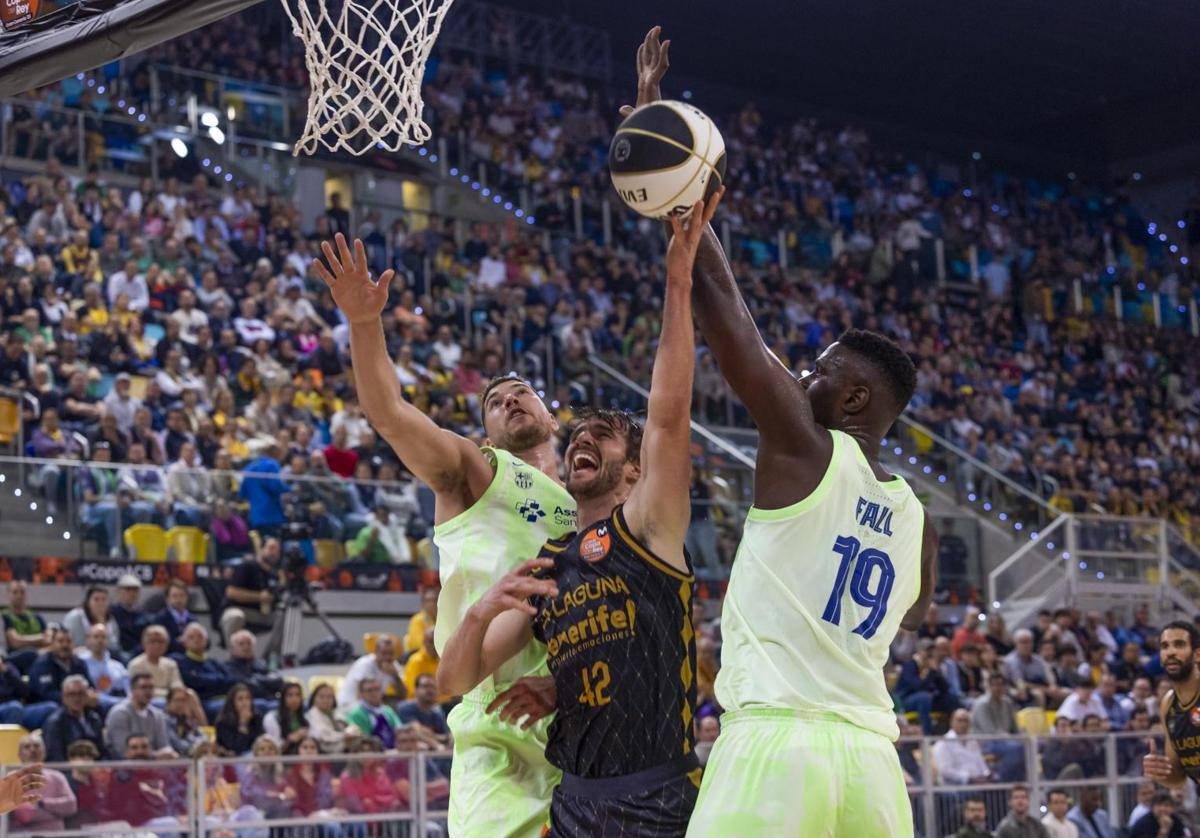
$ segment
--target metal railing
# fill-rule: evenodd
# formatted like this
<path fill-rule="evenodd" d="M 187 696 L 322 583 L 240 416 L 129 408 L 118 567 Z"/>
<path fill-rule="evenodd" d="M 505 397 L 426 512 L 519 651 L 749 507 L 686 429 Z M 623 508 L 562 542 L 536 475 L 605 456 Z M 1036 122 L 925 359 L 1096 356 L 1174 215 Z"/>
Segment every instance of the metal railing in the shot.
<path fill-rule="evenodd" d="M 933 737 L 905 737 L 896 742 L 913 807 L 916 835 L 936 838 L 953 833 L 962 825 L 963 805 L 967 800 L 982 800 L 987 810 L 988 829 L 993 829 L 1007 812 L 1009 791 L 1017 784 L 1030 788 L 1031 813 L 1040 821 L 1049 790 L 1064 789 L 1076 804 L 1081 790 L 1094 789 L 1101 793 L 1100 808 L 1107 810 L 1114 826 L 1124 826 L 1137 802 L 1137 789 L 1141 782 L 1141 757 L 1148 752 L 1148 742 L 1155 739 L 1161 752 L 1163 735 L 1146 731 L 1103 734 L 1069 733 L 1059 736 L 971 736 L 953 741 L 958 745 L 976 748 L 990 772 L 969 783 L 951 784 L 941 775 L 937 763 L 940 739 Z"/>
<path fill-rule="evenodd" d="M 0 836 L 20 833 L 68 837 L 102 834 L 211 835 L 235 832 L 240 835 L 275 834 L 278 829 L 298 838 L 319 838 L 336 828 L 373 827 L 372 835 L 389 836 L 439 834 L 445 831 L 450 751 L 390 752 L 304 756 L 209 758 L 198 760 L 165 760 L 50 763 L 44 768 L 69 779 L 54 791 L 67 791 L 50 805 L 24 805 L 0 820 Z M 360 778 L 382 772 L 395 797 L 385 811 L 373 811 L 354 793 Z M 310 765 L 316 768 L 311 778 L 299 776 L 299 768 Z M 301 796 L 297 784 L 311 797 Z M 4 766 L 4 775 L 16 767 Z"/>

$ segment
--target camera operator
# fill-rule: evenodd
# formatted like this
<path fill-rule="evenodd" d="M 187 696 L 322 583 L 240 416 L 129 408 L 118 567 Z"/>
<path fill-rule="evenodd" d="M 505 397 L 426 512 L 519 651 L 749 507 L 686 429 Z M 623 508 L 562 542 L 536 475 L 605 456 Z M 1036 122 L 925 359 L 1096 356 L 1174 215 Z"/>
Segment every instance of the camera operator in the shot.
<path fill-rule="evenodd" d="M 225 605 L 219 621 L 222 634 L 228 640 L 245 627 L 257 632 L 270 630 L 270 636 L 262 653 L 263 657 L 279 651 L 282 637 L 282 610 L 275 607 L 278 593 L 286 586 L 281 565 L 282 544 L 278 538 L 270 537 L 257 552 L 253 562 L 243 562 L 234 569 L 225 592 Z"/>

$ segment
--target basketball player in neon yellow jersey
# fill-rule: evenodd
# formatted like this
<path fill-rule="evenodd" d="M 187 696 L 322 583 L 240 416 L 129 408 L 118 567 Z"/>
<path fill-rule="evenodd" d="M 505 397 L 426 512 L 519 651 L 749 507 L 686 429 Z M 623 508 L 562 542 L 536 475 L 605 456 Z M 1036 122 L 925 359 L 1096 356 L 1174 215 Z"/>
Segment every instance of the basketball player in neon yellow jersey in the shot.
<path fill-rule="evenodd" d="M 762 340 L 713 231 L 708 229 L 695 261 L 693 291 L 696 320 L 723 374 L 751 414 L 759 431 L 754 505 L 749 512 L 722 610 L 723 666 L 715 684 L 724 726 L 709 758 L 688 833 L 693 838 L 818 838 L 822 836 L 912 836 L 911 810 L 894 744 L 898 729 L 883 674 L 890 644 L 899 627 L 916 629 L 932 598 L 937 537 L 927 515 L 906 482 L 887 473 L 876 459 L 882 439 L 907 404 L 915 385 L 915 370 L 909 356 L 884 336 L 852 329 L 824 351 L 804 378 L 797 380 Z M 656 27 L 638 51 L 639 105 L 656 100 L 667 61 Z"/>
<path fill-rule="evenodd" d="M 356 241 L 353 254 L 340 233 L 334 246 L 327 242 L 321 246 L 332 271 L 317 261 L 318 270 L 350 325 L 352 360 L 358 394 L 369 420 L 413 474 L 433 488 L 436 497 L 434 541 L 439 550 L 441 583 L 434 643 L 441 650 L 473 603 L 523 558 L 537 554 L 545 541 L 575 531 L 575 503 L 558 480 L 557 423 L 532 387 L 516 376 L 492 380 L 483 393 L 481 408 L 488 443 L 481 449 L 463 437 L 440 428 L 405 399 L 387 351 L 381 317 L 393 272 L 387 270 L 376 284 L 370 279 L 363 243 Z M 546 819 L 551 795 L 561 776 L 544 756 L 549 717 L 543 715 L 555 702 L 543 647 L 531 644 L 468 694 L 447 719 L 454 739 L 448 832 L 456 838 L 536 837 Z M 500 716 L 491 711 L 504 704 Z"/>

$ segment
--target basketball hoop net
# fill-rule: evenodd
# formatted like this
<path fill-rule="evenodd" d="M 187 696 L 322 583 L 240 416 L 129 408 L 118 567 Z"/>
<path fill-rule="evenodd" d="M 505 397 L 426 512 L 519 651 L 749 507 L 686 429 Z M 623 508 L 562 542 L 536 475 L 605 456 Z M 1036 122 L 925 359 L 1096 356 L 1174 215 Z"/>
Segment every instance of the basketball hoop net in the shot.
<path fill-rule="evenodd" d="M 305 129 L 292 154 L 313 154 L 321 145 L 333 152 L 343 150 L 358 156 L 376 148 L 395 152 L 405 145 L 421 145 L 432 136 L 422 117 L 421 83 L 429 54 L 453 0 L 282 0 L 295 34 L 304 44 L 311 88 Z"/>

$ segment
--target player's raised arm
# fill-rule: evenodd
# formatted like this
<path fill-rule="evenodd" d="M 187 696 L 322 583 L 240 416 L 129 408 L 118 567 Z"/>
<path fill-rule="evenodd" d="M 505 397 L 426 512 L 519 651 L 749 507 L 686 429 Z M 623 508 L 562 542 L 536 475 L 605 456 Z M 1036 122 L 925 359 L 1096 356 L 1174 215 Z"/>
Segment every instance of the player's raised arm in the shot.
<path fill-rule="evenodd" d="M 391 446 L 410 471 L 449 503 L 439 505 L 439 513 L 451 516 L 481 494 L 492 480 L 492 469 L 482 452 L 465 438 L 440 428 L 428 417 L 404 399 L 400 383 L 388 354 L 381 317 L 394 271 L 388 269 L 376 283 L 370 278 L 364 245 L 356 239 L 353 253 L 340 232 L 333 243 L 323 242 L 321 246 L 329 265 L 328 269 L 319 259 L 315 264 L 318 273 L 330 289 L 334 300 L 349 322 L 352 364 L 359 400 L 371 424 Z M 455 504 L 455 496 L 463 500 Z"/>
<path fill-rule="evenodd" d="M 693 299 L 696 321 L 726 381 L 750 413 L 760 434 L 759 473 L 756 482 L 756 504 L 773 507 L 798 501 L 816 486 L 832 454 L 832 437 L 814 419 L 812 409 L 804 389 L 789 370 L 769 349 L 744 301 L 715 231 L 706 227 L 695 257 Z M 661 99 L 660 84 L 669 66 L 669 41 L 660 41 L 661 27 L 652 27 L 637 52 L 638 106 Z M 780 481 L 772 478 L 777 471 L 791 478 Z M 802 485 L 808 475 L 814 476 L 811 485 Z"/>
<path fill-rule="evenodd" d="M 698 201 L 688 220 L 671 219 L 672 235 L 666 255 L 666 286 L 660 338 L 654 361 L 648 407 L 640 453 L 640 477 L 624 507 L 626 519 L 633 533 L 644 540 L 659 556 L 681 570 L 687 570 L 681 548 L 690 519 L 690 415 L 693 391 L 695 352 L 691 297 L 692 269 L 699 242 L 720 201 L 723 190 L 713 194 L 706 205 Z"/>
<path fill-rule="evenodd" d="M 533 559 L 526 561 L 506 575 L 472 606 L 443 649 L 437 671 L 438 691 L 444 695 L 464 695 L 493 673 L 499 666 L 522 650 L 532 638 L 530 619 L 537 614 L 537 608 L 528 602 L 530 597 L 557 595 L 557 588 L 553 580 L 531 576 L 534 571 L 551 569 L 555 563 L 549 559 Z"/>

